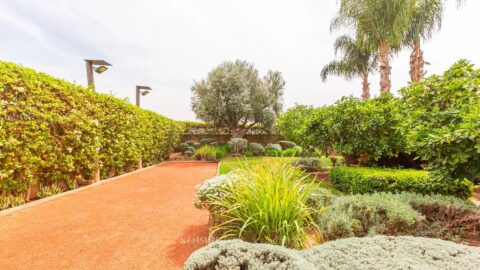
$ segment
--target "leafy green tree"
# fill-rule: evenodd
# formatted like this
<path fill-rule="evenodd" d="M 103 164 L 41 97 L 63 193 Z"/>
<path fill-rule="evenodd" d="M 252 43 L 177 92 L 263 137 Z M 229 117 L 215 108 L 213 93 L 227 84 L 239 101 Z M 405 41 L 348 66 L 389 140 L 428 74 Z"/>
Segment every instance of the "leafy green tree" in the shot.
<path fill-rule="evenodd" d="M 465 60 L 461 60 L 441 75 L 433 75 L 416 84 L 411 85 L 400 90 L 406 118 L 405 127 L 409 150 L 416 153 L 420 158 L 428 162 L 429 167 L 435 177 L 440 180 L 460 181 L 466 178 L 472 180 L 480 175 L 480 69 L 474 69 L 472 64 Z"/>
<path fill-rule="evenodd" d="M 424 69 L 425 61 L 423 56 L 423 52 L 421 48 L 421 41 L 430 39 L 434 33 L 440 29 L 443 15 L 443 7 L 444 3 L 443 0 L 416 0 L 415 6 L 412 12 L 412 16 L 409 29 L 406 36 L 404 43 L 406 46 L 410 47 L 412 51 L 410 57 L 410 76 L 412 82 L 418 82 L 422 80 L 425 72 Z"/>
<path fill-rule="evenodd" d="M 196 114 L 198 118 L 215 126 L 228 128 L 233 137 L 241 137 L 250 129 L 257 125 L 261 125 L 265 129 L 271 128 L 282 109 L 282 99 L 285 82 L 280 72 L 276 71 L 270 71 L 261 79 L 253 64 L 238 60 L 234 62 L 228 61 L 224 62 L 215 68 L 208 74 L 207 78 L 199 81 L 195 81 L 192 87 L 192 109 Z"/>
<path fill-rule="evenodd" d="M 393 52 L 399 49 L 409 28 L 413 10 L 416 0 L 341 0 L 340 7 L 337 17 L 332 21 L 332 28 L 350 27 L 355 29 L 357 40 L 364 42 L 364 46 L 370 50 L 379 54 L 380 70 L 380 89 L 381 93 L 390 93 L 391 85 L 390 77 L 391 73 L 390 58 Z"/>
<path fill-rule="evenodd" d="M 287 111 L 278 117 L 276 125 L 285 139 L 292 141 L 300 145 L 304 145 L 304 132 L 310 117 L 315 109 L 311 106 L 301 105 L 297 105 Z"/>
<path fill-rule="evenodd" d="M 342 76 L 348 80 L 350 80 L 358 76 L 362 79 L 362 99 L 366 100 L 370 98 L 370 91 L 369 74 L 376 70 L 378 62 L 378 56 L 367 49 L 362 43 L 358 42 L 350 37 L 345 35 L 344 35 L 337 38 L 334 44 L 335 54 L 341 53 L 341 59 L 332 61 L 323 68 L 321 72 L 322 81 L 325 81 L 329 75 L 333 75 Z"/>
<path fill-rule="evenodd" d="M 313 114 L 306 130 L 307 140 L 312 146 L 320 148 L 324 150 L 332 149 L 339 153 L 355 157 L 361 154 L 367 154 L 377 160 L 382 156 L 393 157 L 398 155 L 398 153 L 403 152 L 405 143 L 400 125 L 402 118 L 399 107 L 398 100 L 390 95 L 382 95 L 382 96 L 366 101 L 351 97 L 344 97 L 331 106 L 319 108 Z"/>

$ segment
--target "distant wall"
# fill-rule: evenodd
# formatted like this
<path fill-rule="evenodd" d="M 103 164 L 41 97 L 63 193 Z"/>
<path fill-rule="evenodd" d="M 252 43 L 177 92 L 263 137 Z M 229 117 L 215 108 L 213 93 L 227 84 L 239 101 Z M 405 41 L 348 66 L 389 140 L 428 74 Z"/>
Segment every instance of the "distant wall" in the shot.
<path fill-rule="evenodd" d="M 216 128 L 206 123 L 198 122 L 185 122 L 184 124 L 186 125 L 185 132 L 182 136 L 182 142 L 189 141 L 199 141 L 207 138 L 212 139 L 219 143 L 226 143 L 232 138 L 227 129 L 221 128 Z M 270 143 L 275 143 L 284 138 L 277 130 L 266 131 L 260 127 L 255 127 L 250 130 L 243 137 L 250 142 L 254 142 L 266 145 Z"/>
<path fill-rule="evenodd" d="M 250 142 L 254 142 L 259 143 L 263 145 L 266 145 L 270 143 L 274 143 L 284 139 L 280 134 L 262 134 L 252 135 L 248 134 L 242 137 L 246 139 Z M 201 139 L 210 138 L 214 140 L 219 143 L 227 143 L 230 139 L 232 135 L 206 134 L 200 134 L 192 135 L 184 134 L 182 137 L 182 142 L 189 141 L 200 141 Z"/>

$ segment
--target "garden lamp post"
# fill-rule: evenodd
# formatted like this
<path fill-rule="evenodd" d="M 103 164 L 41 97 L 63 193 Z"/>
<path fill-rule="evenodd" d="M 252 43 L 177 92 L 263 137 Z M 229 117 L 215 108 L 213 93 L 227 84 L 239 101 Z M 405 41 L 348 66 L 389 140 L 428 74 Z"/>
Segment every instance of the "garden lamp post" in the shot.
<path fill-rule="evenodd" d="M 108 70 L 107 66 L 111 66 L 112 65 L 103 60 L 97 60 L 85 59 L 86 66 L 87 78 L 88 86 L 95 90 L 94 77 L 93 71 L 94 71 L 99 74 L 101 74 L 107 70 Z M 100 181 L 101 176 L 100 171 L 100 162 L 98 157 L 96 157 L 94 161 L 95 165 L 97 169 L 96 169 L 93 180 L 95 182 Z"/>
<path fill-rule="evenodd" d="M 136 104 L 139 108 L 140 106 L 140 95 L 144 96 L 150 93 L 152 90 L 149 86 L 138 86 L 137 84 L 136 89 Z"/>
<path fill-rule="evenodd" d="M 151 87 L 147 86 L 141 86 L 137 85 L 136 88 L 136 106 L 140 107 L 140 98 L 141 94 L 143 96 L 148 95 L 150 91 L 152 91 Z M 141 157 L 138 161 L 138 169 L 141 169 L 143 166 L 142 158 Z"/>
<path fill-rule="evenodd" d="M 95 89 L 94 79 L 94 75 L 93 73 L 94 71 L 99 74 L 101 74 L 107 70 L 108 70 L 107 66 L 113 66 L 107 62 L 103 60 L 95 60 L 85 59 L 87 75 L 87 78 L 88 86 L 92 87 L 92 89 Z"/>

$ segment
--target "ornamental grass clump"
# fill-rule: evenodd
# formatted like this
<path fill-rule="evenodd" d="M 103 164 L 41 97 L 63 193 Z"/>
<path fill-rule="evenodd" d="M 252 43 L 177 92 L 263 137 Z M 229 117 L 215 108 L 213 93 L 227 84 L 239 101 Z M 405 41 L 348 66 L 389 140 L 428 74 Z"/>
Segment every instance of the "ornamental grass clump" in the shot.
<path fill-rule="evenodd" d="M 219 221 L 213 228 L 213 234 L 222 239 L 238 238 L 250 242 L 260 242 L 280 245 L 295 248 L 303 248 L 307 246 L 307 240 L 311 237 L 320 237 L 315 221 L 315 217 L 318 211 L 308 203 L 310 197 L 316 190 L 316 185 L 308 175 L 299 169 L 291 166 L 288 162 L 277 160 L 267 160 L 269 161 L 233 170 L 237 181 L 227 183 L 220 194 L 211 198 L 211 204 Z"/>

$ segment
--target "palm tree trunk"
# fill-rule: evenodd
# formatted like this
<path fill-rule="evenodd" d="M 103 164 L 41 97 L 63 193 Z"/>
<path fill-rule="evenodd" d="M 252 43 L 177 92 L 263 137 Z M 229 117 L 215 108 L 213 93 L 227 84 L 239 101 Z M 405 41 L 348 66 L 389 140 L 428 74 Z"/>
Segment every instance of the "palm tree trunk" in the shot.
<path fill-rule="evenodd" d="M 389 53 L 390 49 L 388 44 L 384 43 L 383 42 L 380 46 L 380 77 L 380 91 L 382 94 L 387 93 L 389 93 L 391 88 L 391 80 L 390 82 L 391 69 L 389 61 Z"/>
<path fill-rule="evenodd" d="M 368 80 L 368 72 L 366 72 L 361 76 L 362 78 L 362 99 L 364 100 L 368 100 L 370 97 L 369 89 L 370 84 Z"/>
<path fill-rule="evenodd" d="M 425 62 L 423 56 L 423 52 L 421 49 L 420 45 L 420 41 L 418 38 L 412 45 L 412 52 L 410 56 L 410 73 L 411 81 L 414 82 L 418 82 L 422 80 L 424 75 L 424 68 Z"/>

